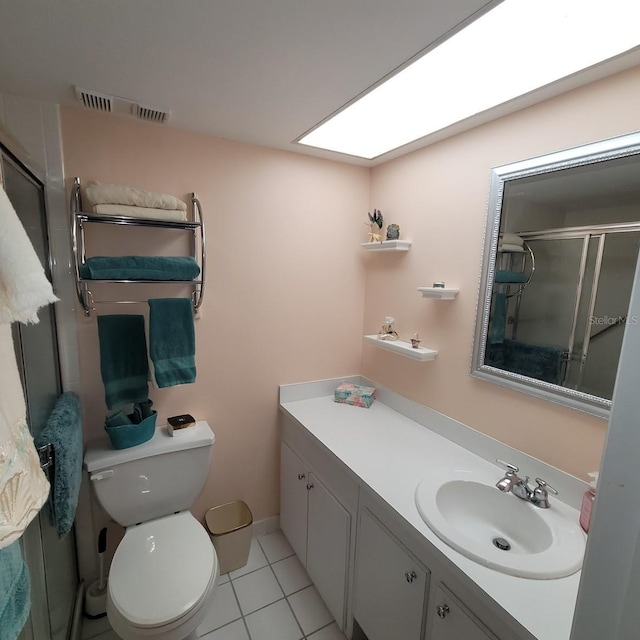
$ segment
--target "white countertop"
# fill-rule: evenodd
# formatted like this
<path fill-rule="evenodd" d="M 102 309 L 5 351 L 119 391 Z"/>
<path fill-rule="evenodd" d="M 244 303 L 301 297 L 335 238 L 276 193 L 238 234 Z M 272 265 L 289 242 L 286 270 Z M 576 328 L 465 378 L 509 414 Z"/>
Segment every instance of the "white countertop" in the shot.
<path fill-rule="evenodd" d="M 422 519 L 415 505 L 414 493 L 424 474 L 424 469 L 432 461 L 450 460 L 454 464 L 470 456 L 478 457 L 473 453 L 387 406 L 378 400 L 368 409 L 333 402 L 333 396 L 309 397 L 310 389 L 307 383 L 305 393 L 281 392 L 281 408 L 304 427 L 401 516 L 532 634 L 539 640 L 569 640 L 580 576 L 580 571 L 563 579 L 538 580 L 515 577 L 489 569 L 467 558 L 440 540 Z M 318 384 L 317 390 L 326 393 L 327 382 Z M 577 522 L 580 513 L 574 509 Z M 501 470 L 496 467 L 497 480 Z M 482 464 L 491 464 L 483 459 Z"/>

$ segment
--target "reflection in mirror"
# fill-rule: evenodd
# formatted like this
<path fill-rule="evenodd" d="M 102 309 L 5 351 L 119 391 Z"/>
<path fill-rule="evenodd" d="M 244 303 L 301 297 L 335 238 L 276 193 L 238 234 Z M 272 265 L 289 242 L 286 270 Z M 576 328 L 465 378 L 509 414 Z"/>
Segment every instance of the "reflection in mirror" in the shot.
<path fill-rule="evenodd" d="M 634 134 L 493 169 L 484 262 L 472 370 L 474 375 L 600 415 L 606 415 L 610 406 L 625 325 L 638 320 L 626 317 L 640 244 L 640 134 Z"/>

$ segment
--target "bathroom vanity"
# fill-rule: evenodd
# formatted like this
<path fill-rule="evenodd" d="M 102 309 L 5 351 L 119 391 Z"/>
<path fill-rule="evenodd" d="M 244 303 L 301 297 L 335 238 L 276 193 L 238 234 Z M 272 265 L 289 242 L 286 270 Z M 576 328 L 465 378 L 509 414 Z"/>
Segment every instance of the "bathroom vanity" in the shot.
<path fill-rule="evenodd" d="M 550 496 L 551 510 L 577 522 L 584 483 L 423 406 L 378 386 L 377 401 L 368 409 L 333 402 L 333 390 L 342 381 L 377 386 L 369 380 L 353 377 L 280 387 L 280 406 L 282 415 L 281 528 L 347 638 L 380 640 L 569 640 L 580 572 L 552 580 L 518 577 L 475 561 L 443 541 L 425 522 L 416 505 L 416 489 L 433 465 L 449 465 L 454 469 L 477 464 L 500 480 L 504 471 L 494 462 L 498 458 L 520 466 L 523 474 L 543 478 L 559 490 L 559 497 Z M 512 495 L 507 499 L 521 503 Z"/>

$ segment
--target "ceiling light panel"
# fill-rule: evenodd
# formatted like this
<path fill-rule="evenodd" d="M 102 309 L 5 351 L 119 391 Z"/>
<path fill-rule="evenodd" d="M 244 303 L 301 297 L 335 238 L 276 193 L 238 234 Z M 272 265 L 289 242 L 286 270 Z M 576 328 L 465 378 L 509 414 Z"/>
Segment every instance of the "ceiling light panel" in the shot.
<path fill-rule="evenodd" d="M 300 139 L 299 143 L 371 159 L 465 119 L 640 46 L 640 2 L 636 0 L 610 0 L 604 3 L 599 0 L 506 0 L 493 9 Z"/>

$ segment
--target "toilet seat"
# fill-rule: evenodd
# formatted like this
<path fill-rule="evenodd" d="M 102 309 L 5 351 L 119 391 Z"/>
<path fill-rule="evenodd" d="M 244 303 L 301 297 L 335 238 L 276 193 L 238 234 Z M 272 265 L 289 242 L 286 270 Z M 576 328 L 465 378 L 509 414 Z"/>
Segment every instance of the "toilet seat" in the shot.
<path fill-rule="evenodd" d="M 173 627 L 190 618 L 204 599 L 208 600 L 218 575 L 217 558 L 209 536 L 203 527 L 190 513 L 186 511 L 128 528 L 123 539 L 117 548 L 110 569 L 108 585 L 110 603 L 117 613 L 131 626 L 142 630 L 168 626 Z"/>

